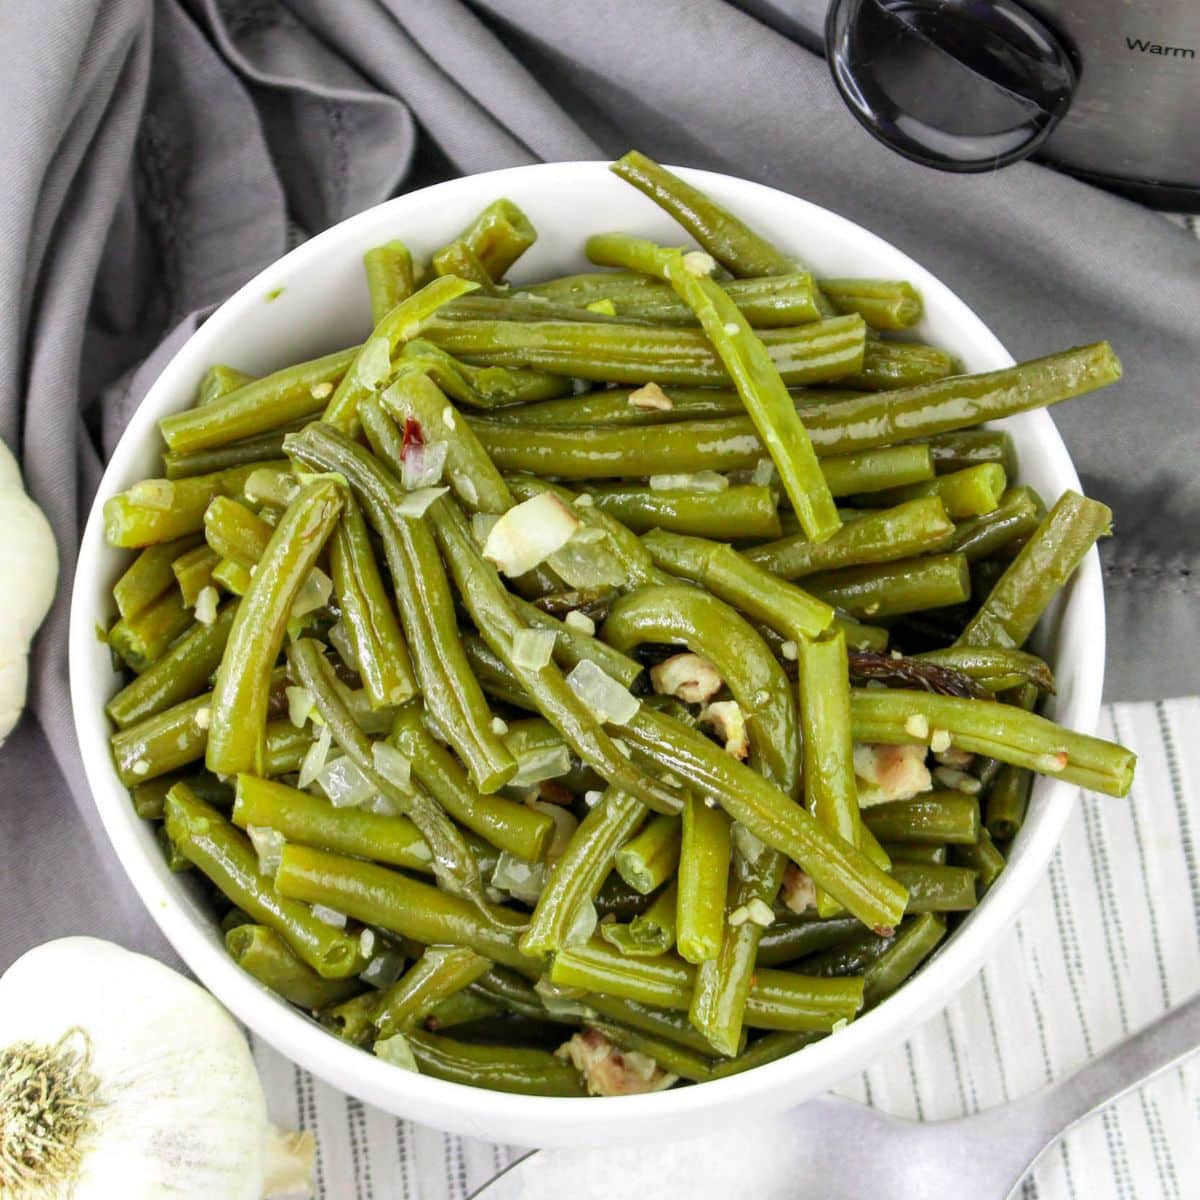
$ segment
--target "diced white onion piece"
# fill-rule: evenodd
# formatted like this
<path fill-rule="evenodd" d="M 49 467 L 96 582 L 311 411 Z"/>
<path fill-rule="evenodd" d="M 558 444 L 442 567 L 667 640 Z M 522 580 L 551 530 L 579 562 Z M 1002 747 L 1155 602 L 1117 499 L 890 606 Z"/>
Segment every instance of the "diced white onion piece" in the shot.
<path fill-rule="evenodd" d="M 325 606 L 328 602 L 333 590 L 333 581 L 320 567 L 313 567 L 301 587 L 292 608 L 291 619 L 296 620 Z"/>
<path fill-rule="evenodd" d="M 604 792 L 599 790 L 589 790 L 585 792 L 583 797 L 585 805 L 589 808 L 593 807 L 603 798 Z"/>
<path fill-rule="evenodd" d="M 550 804 L 531 798 L 525 802 L 528 807 L 550 816 L 555 823 L 555 831 L 544 857 L 544 862 L 547 867 L 552 866 L 562 855 L 578 827 L 579 823 L 570 810 L 560 805 Z"/>
<path fill-rule="evenodd" d="M 212 625 L 216 618 L 218 605 L 218 591 L 211 585 L 205 585 L 198 593 L 194 609 L 194 614 L 197 621 L 205 625 Z"/>
<path fill-rule="evenodd" d="M 387 379 L 391 372 L 391 347 L 388 337 L 379 336 L 369 338 L 363 346 L 357 358 L 354 368 L 356 381 L 368 389 L 377 390 Z"/>
<path fill-rule="evenodd" d="M 750 915 L 748 907 L 743 905 L 730 912 L 727 919 L 729 925 L 733 927 L 739 927 L 749 921 Z"/>
<path fill-rule="evenodd" d="M 285 842 L 283 834 L 271 827 L 247 825 L 246 832 L 257 854 L 259 874 L 273 876 L 280 866 L 282 850 Z"/>
<path fill-rule="evenodd" d="M 411 761 L 402 752 L 386 741 L 377 741 L 372 744 L 372 756 L 374 768 L 379 775 L 398 788 L 405 791 L 409 790 L 411 778 Z"/>
<path fill-rule="evenodd" d="M 594 621 L 580 610 L 571 610 L 564 618 L 564 624 L 572 630 L 589 635 L 594 635 L 596 627 Z"/>
<path fill-rule="evenodd" d="M 243 487 L 243 493 L 247 501 L 256 504 L 267 504 L 285 509 L 292 501 L 302 486 L 300 482 L 289 470 L 271 467 L 264 467 L 256 470 L 248 477 Z"/>
<path fill-rule="evenodd" d="M 302 728 L 308 720 L 315 706 L 315 699 L 312 693 L 305 687 L 287 686 L 284 691 L 288 704 L 288 711 L 289 719 L 296 728 Z"/>
<path fill-rule="evenodd" d="M 627 572 L 613 553 L 604 544 L 584 542 L 574 538 L 565 546 L 547 557 L 547 564 L 571 587 L 577 589 L 597 588 L 606 586 L 623 587 L 627 581 Z M 604 531 L 600 531 L 603 539 L 608 536 Z"/>
<path fill-rule="evenodd" d="M 639 710 L 639 702 L 628 689 L 610 676 L 592 661 L 586 659 L 579 662 L 567 676 L 567 682 L 581 702 L 602 722 L 620 725 L 626 724 Z"/>
<path fill-rule="evenodd" d="M 390 816 L 402 815 L 396 805 L 383 793 L 378 792 L 363 806 L 366 811 L 379 815 Z"/>
<path fill-rule="evenodd" d="M 157 510 L 168 510 L 173 506 L 175 494 L 175 486 L 172 481 L 163 479 L 146 479 L 135 484 L 126 492 L 130 502 L 140 507 Z"/>
<path fill-rule="evenodd" d="M 312 914 L 316 919 L 328 925 L 339 928 L 345 928 L 347 921 L 346 914 L 327 906 L 320 904 L 313 904 L 311 908 Z"/>
<path fill-rule="evenodd" d="M 747 827 L 739 822 L 733 822 L 731 828 L 731 837 L 734 847 L 744 861 L 751 864 L 756 863 L 759 857 L 765 849 L 765 843 Z"/>
<path fill-rule="evenodd" d="M 369 928 L 364 928 L 361 932 L 359 937 L 360 951 L 364 957 L 369 959 L 373 953 L 376 940 L 376 936 L 373 930 Z"/>
<path fill-rule="evenodd" d="M 329 640 L 345 665 L 356 671 L 359 670 L 359 663 L 349 633 L 349 629 L 343 620 L 338 620 L 329 630 Z"/>
<path fill-rule="evenodd" d="M 581 1001 L 585 993 L 580 990 L 553 984 L 547 976 L 542 976 L 533 986 L 548 1013 L 558 1018 L 586 1020 L 595 1019 L 595 1011 Z"/>
<path fill-rule="evenodd" d="M 764 928 L 769 927 L 774 921 L 774 913 L 771 907 L 758 897 L 754 897 L 749 902 L 747 906 L 750 921 Z"/>
<path fill-rule="evenodd" d="M 360 980 L 376 988 L 382 989 L 389 986 L 399 978 L 403 970 L 405 960 L 403 954 L 395 948 L 387 947 L 373 957 L 359 976 Z"/>
<path fill-rule="evenodd" d="M 776 469 L 773 460 L 767 456 L 758 460 L 751 474 L 751 482 L 756 485 L 765 486 L 771 483 L 775 475 Z"/>
<path fill-rule="evenodd" d="M 361 807 L 376 791 L 370 780 L 349 758 L 343 756 L 327 764 L 317 776 L 316 781 L 334 808 Z"/>
<path fill-rule="evenodd" d="M 595 931 L 598 921 L 598 914 L 594 903 L 589 903 L 580 907 L 564 937 L 565 945 L 574 946 L 583 944 L 590 940 Z"/>
<path fill-rule="evenodd" d="M 571 768 L 571 757 L 569 749 L 564 745 L 557 745 L 538 749 L 528 754 L 518 757 L 518 771 L 509 782 L 509 786 L 520 788 L 528 787 L 547 779 L 557 778 L 568 773 Z"/>
<path fill-rule="evenodd" d="M 514 665 L 522 669 L 539 670 L 551 661 L 557 635 L 554 630 L 534 629 L 521 629 L 514 635 L 511 652 Z"/>
<path fill-rule="evenodd" d="M 580 546 L 593 544 L 605 541 L 608 536 L 608 532 L 600 527 L 581 525 L 571 539 L 571 545 Z"/>
<path fill-rule="evenodd" d="M 479 498 L 477 486 L 469 474 L 462 472 L 456 472 L 451 477 L 452 486 L 454 490 L 466 504 L 472 506 L 477 503 Z"/>
<path fill-rule="evenodd" d="M 402 464 L 402 482 L 405 489 L 411 491 L 436 485 L 441 480 L 448 452 L 448 444 L 444 439 L 420 444 L 412 443 L 404 448 Z"/>
<path fill-rule="evenodd" d="M 376 1040 L 373 1045 L 373 1053 L 384 1061 L 399 1068 L 419 1074 L 419 1067 L 409 1042 L 405 1035 L 397 1033 L 386 1038 Z"/>
<path fill-rule="evenodd" d="M 653 475 L 649 477 L 649 487 L 655 491 L 664 491 L 671 490 L 697 492 L 720 492 L 728 489 L 730 485 L 726 476 L 712 470 L 703 470 L 698 472 L 678 474 L 667 474 Z"/>
<path fill-rule="evenodd" d="M 546 880 L 546 872 L 544 864 L 527 862 L 506 851 L 499 855 L 491 880 L 491 885 L 528 904 L 535 904 L 540 896 Z"/>
<path fill-rule="evenodd" d="M 394 511 L 402 516 L 415 518 L 423 516 L 434 501 L 447 493 L 449 489 L 444 486 L 417 489 L 406 493 L 404 499 L 397 504 Z"/>
<path fill-rule="evenodd" d="M 673 407 L 673 403 L 669 397 L 657 383 L 651 382 L 630 392 L 628 398 L 628 402 L 631 406 L 646 410 L 670 411 Z"/>
<path fill-rule="evenodd" d="M 493 563 L 506 576 L 517 577 L 533 569 L 566 544 L 579 526 L 579 520 L 567 505 L 551 492 L 542 492 L 510 509 L 493 526 L 483 547 L 483 556 Z"/>
<path fill-rule="evenodd" d="M 716 263 L 713 257 L 703 251 L 695 250 L 683 253 L 682 262 L 685 270 L 692 275 L 701 276 L 710 276 L 715 269 Z"/>
<path fill-rule="evenodd" d="M 471 521 L 472 534 L 480 548 L 486 544 L 487 539 L 494 527 L 500 519 L 498 514 L 480 512 L 472 514 Z"/>
<path fill-rule="evenodd" d="M 492 732 L 498 736 L 502 736 L 509 731 L 508 723 L 498 716 L 494 716 L 491 721 L 490 725 Z"/>
<path fill-rule="evenodd" d="M 309 787 L 324 768 L 331 744 L 332 738 L 331 732 L 328 726 L 322 726 L 319 735 L 306 754 L 301 764 L 298 780 L 298 785 L 301 790 Z"/>

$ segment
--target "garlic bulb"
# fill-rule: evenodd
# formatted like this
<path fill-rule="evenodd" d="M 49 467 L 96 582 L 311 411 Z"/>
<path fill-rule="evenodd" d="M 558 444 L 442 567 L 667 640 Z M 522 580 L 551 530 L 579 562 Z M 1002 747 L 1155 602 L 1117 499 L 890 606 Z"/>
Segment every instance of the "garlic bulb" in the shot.
<path fill-rule="evenodd" d="M 4 632 L 0 640 L 0 746 L 15 725 L 24 707 L 27 688 L 27 661 L 29 645 L 51 604 L 56 589 L 58 573 L 58 551 L 49 523 L 40 509 L 25 493 L 18 464 L 4 443 L 0 441 L 0 558 L 10 585 Z"/>
<path fill-rule="evenodd" d="M 311 1195 L 312 1135 L 285 1135 L 269 1126 L 264 1095 L 244 1036 L 230 1015 L 203 989 L 154 960 L 98 939 L 74 937 L 49 942 L 26 953 L 0 978 L 0 1196 L 14 1200 L 113 1200 L 250 1200 L 295 1193 Z"/>

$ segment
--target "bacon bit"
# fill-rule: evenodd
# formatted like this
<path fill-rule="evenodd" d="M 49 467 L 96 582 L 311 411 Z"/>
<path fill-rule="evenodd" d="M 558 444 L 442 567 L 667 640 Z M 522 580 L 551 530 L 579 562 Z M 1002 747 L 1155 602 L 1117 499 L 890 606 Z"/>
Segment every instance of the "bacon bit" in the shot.
<path fill-rule="evenodd" d="M 782 882 L 781 897 L 785 906 L 791 911 L 801 915 L 816 909 L 816 887 L 810 876 L 794 863 L 788 862 Z"/>
<path fill-rule="evenodd" d="M 703 656 L 689 652 L 674 655 L 651 669 L 649 678 L 656 693 L 674 696 L 687 703 L 706 703 L 721 690 L 723 681 L 713 664 Z"/>
<path fill-rule="evenodd" d="M 932 788 L 932 778 L 924 762 L 928 747 L 912 744 L 900 745 L 857 743 L 854 748 L 854 769 L 859 781 L 859 804 L 863 807 L 895 800 L 907 800 Z"/>
<path fill-rule="evenodd" d="M 641 1052 L 619 1050 L 596 1029 L 587 1029 L 574 1035 L 556 1051 L 557 1056 L 570 1061 L 583 1076 L 590 1094 L 604 1096 L 644 1094 L 662 1090 L 675 1082 L 677 1077 L 666 1072 L 656 1061 Z"/>
<path fill-rule="evenodd" d="M 628 403 L 632 406 L 647 410 L 655 410 L 668 411 L 673 408 L 673 403 L 670 398 L 656 382 L 650 382 L 629 393 Z"/>
<path fill-rule="evenodd" d="M 538 796 L 541 801 L 565 807 L 571 806 L 574 801 L 574 794 L 563 785 L 554 780 L 543 780 L 538 785 Z"/>
<path fill-rule="evenodd" d="M 739 760 L 745 760 L 749 753 L 749 744 L 744 714 L 737 702 L 731 700 L 711 703 L 702 710 L 699 719 L 702 724 L 712 727 L 722 741 L 726 751 Z"/>

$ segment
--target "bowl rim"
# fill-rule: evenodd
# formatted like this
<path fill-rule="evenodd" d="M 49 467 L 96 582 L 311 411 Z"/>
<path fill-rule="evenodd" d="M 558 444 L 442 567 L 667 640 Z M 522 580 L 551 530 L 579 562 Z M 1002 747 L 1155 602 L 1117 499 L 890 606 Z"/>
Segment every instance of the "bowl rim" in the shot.
<path fill-rule="evenodd" d="M 75 725 L 86 776 L 104 828 L 129 879 L 165 936 L 200 981 L 247 1026 L 285 1056 L 343 1090 L 404 1116 L 494 1139 L 496 1126 L 538 1132 L 527 1144 L 578 1142 L 578 1127 L 586 1126 L 590 1141 L 602 1141 L 604 1125 L 619 1126 L 623 1138 L 745 1102 L 752 1112 L 755 1100 L 797 1084 L 797 1099 L 824 1089 L 860 1070 L 873 1054 L 898 1044 L 922 1022 L 941 1010 L 978 969 L 997 935 L 1014 920 L 1045 871 L 1071 813 L 1078 789 L 1057 779 L 1037 780 L 1039 819 L 1001 879 L 966 921 L 897 993 L 837 1033 L 790 1056 L 701 1086 L 612 1099 L 585 1109 L 556 1098 L 508 1094 L 405 1072 L 337 1039 L 240 969 L 179 896 L 181 884 L 154 865 L 138 836 L 138 819 L 110 761 L 107 719 L 96 700 L 95 671 L 90 659 L 98 618 L 86 581 L 99 575 L 104 554 L 103 504 L 123 483 L 143 438 L 156 429 L 156 416 L 202 346 L 219 346 L 222 333 L 289 273 L 321 259 L 385 211 L 401 217 L 414 198 L 501 195 L 514 175 L 544 177 L 545 188 L 581 172 L 608 172 L 604 161 L 535 164 L 466 176 L 404 194 L 352 216 L 293 249 L 236 290 L 174 354 L 129 420 L 98 486 L 82 536 L 73 584 L 69 631 L 70 686 Z M 1014 361 L 979 317 L 953 291 L 898 247 L 840 215 L 781 190 L 720 173 L 673 167 L 686 180 L 720 195 L 756 195 L 794 213 L 838 226 L 862 245 L 904 258 L 909 279 L 971 333 L 977 351 L 999 368 Z M 1104 668 L 1103 588 L 1098 556 L 1093 548 L 1072 583 L 1065 607 L 1087 628 L 1090 652 L 1072 663 L 1073 684 L 1062 715 L 1072 727 L 1091 734 L 1097 724 Z M 1065 446 L 1047 411 L 1040 409 L 1019 417 L 1036 434 L 1062 487 L 1081 487 Z M 818 1088 L 803 1090 L 808 1076 L 820 1079 Z"/>

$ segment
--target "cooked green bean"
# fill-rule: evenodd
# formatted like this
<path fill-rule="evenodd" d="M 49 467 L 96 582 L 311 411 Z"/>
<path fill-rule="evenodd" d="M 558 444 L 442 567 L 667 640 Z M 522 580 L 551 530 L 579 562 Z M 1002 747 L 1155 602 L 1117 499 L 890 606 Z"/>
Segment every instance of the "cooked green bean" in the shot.
<path fill-rule="evenodd" d="M 793 1032 L 780 1031 L 766 1034 L 755 1040 L 745 1051 L 734 1058 L 719 1059 L 708 1074 L 710 1079 L 725 1078 L 762 1065 L 777 1061 L 798 1051 L 827 1035 L 820 1032 Z"/>
<path fill-rule="evenodd" d="M 617 852 L 645 819 L 648 810 L 642 801 L 610 787 L 589 811 L 572 836 L 543 889 L 520 941 L 522 952 L 536 958 L 547 958 L 569 944 L 585 907 L 592 903 L 613 866 Z"/>
<path fill-rule="evenodd" d="M 249 464 L 261 465 L 265 462 L 280 459 L 283 453 L 283 441 L 286 434 L 302 428 L 308 418 L 300 418 L 258 435 L 188 454 L 182 454 L 169 450 L 163 453 L 164 472 L 167 480 L 176 481 L 200 475 L 213 473 Z"/>
<path fill-rule="evenodd" d="M 325 979 L 298 957 L 283 937 L 265 924 L 239 924 L 225 934 L 225 945 L 232 958 L 250 975 L 289 1002 L 311 1012 L 342 1002 L 363 991 L 364 985 L 357 979 Z"/>
<path fill-rule="evenodd" d="M 1046 515 L 1040 498 L 1030 488 L 1018 487 L 1009 490 L 1001 497 L 998 506 L 991 512 L 963 521 L 957 527 L 949 548 L 966 555 L 971 562 L 987 559 L 1033 533 Z"/>
<path fill-rule="evenodd" d="M 487 793 L 498 791 L 516 771 L 516 764 L 491 729 L 491 714 L 462 647 L 451 590 L 432 535 L 424 521 L 398 515 L 405 496 L 396 478 L 352 440 L 321 422 L 288 439 L 288 452 L 310 466 L 340 473 L 347 481 L 372 524 L 381 535 L 406 638 L 421 691 L 427 707 L 470 772 L 477 787 Z"/>
<path fill-rule="evenodd" d="M 330 569 L 344 625 L 364 687 L 374 707 L 402 704 L 415 694 L 416 684 L 407 647 L 378 566 L 365 521 L 356 502 L 349 497 L 330 545 Z"/>
<path fill-rule="evenodd" d="M 468 244 L 461 239 L 456 239 L 434 253 L 431 257 L 430 266 L 436 275 L 444 277 L 459 278 L 473 283 L 486 294 L 499 296 L 499 292 L 483 264 Z"/>
<path fill-rule="evenodd" d="M 1005 491 L 1006 479 L 1004 469 L 997 463 L 982 463 L 948 474 L 940 474 L 925 481 L 881 492 L 867 498 L 873 504 L 892 505 L 923 496 L 939 495 L 951 519 L 962 520 L 983 516 L 996 510 Z"/>
<path fill-rule="evenodd" d="M 607 300 L 613 305 L 619 317 L 650 320 L 658 324 L 688 326 L 696 323 L 695 315 L 667 284 L 637 272 L 612 271 L 578 274 L 522 287 L 516 296 L 533 296 L 551 304 L 584 306 Z M 758 328 L 796 325 L 820 319 L 812 275 L 795 270 L 783 275 L 722 281 L 720 285 L 751 326 Z"/>
<path fill-rule="evenodd" d="M 1032 784 L 1032 774 L 1026 769 L 1011 765 L 1004 765 L 1000 769 L 988 793 L 986 801 L 986 827 L 991 836 L 999 840 L 1008 841 L 1019 832 L 1024 822 Z"/>
<path fill-rule="evenodd" d="M 855 689 L 852 693 L 852 713 L 856 741 L 897 743 L 923 742 L 925 737 L 913 737 L 911 717 L 923 716 L 930 730 L 946 730 L 957 748 L 1037 771 L 1104 794 L 1123 797 L 1131 784 L 1136 756 L 1121 746 L 1056 726 L 1052 721 L 1011 705 L 897 689 Z"/>
<path fill-rule="evenodd" d="M 678 873 L 677 942 L 680 955 L 688 962 L 697 964 L 717 958 L 724 935 L 725 901 L 732 845 L 729 820 L 724 813 L 693 796 L 688 796 L 681 817 L 681 843 Z"/>
<path fill-rule="evenodd" d="M 884 494 L 873 499 L 876 504 L 890 505 L 912 497 L 905 495 L 894 501 L 883 499 L 883 495 L 890 495 L 889 489 L 905 490 L 906 485 L 921 487 L 934 478 L 933 464 L 927 445 L 911 444 L 827 457 L 821 460 L 820 467 L 832 494 L 837 497 L 874 493 Z"/>
<path fill-rule="evenodd" d="M 931 791 L 909 800 L 895 801 L 871 806 L 863 811 L 863 820 L 874 835 L 885 842 L 946 844 L 974 844 L 978 838 L 980 827 L 979 803 L 975 797 L 952 791 Z"/>
<path fill-rule="evenodd" d="M 149 668 L 119 691 L 104 709 L 120 730 L 159 713 L 206 690 L 210 677 L 219 665 L 231 630 L 236 609 L 236 602 L 223 607 L 210 625 L 196 622 L 186 636 L 181 638 Z"/>
<path fill-rule="evenodd" d="M 148 820 L 162 820 L 164 815 L 165 796 L 176 782 L 184 782 L 200 800 L 222 810 L 231 809 L 234 799 L 233 789 L 206 772 L 195 773 L 174 772 L 131 787 L 131 796 L 136 813 L 140 818 Z"/>
<path fill-rule="evenodd" d="M 1003 692 L 1028 683 L 1041 692 L 1054 692 L 1055 686 L 1054 677 L 1047 664 L 1037 656 L 1027 652 L 1003 647 L 955 646 L 914 655 L 916 659 L 954 670 L 967 675 L 992 692 Z"/>
<path fill-rule="evenodd" d="M 172 570 L 178 584 L 181 596 L 185 607 L 194 609 L 204 588 L 212 586 L 212 571 L 220 560 L 219 556 L 207 546 L 197 546 L 172 562 Z"/>
<path fill-rule="evenodd" d="M 438 386 L 456 402 L 474 408 L 488 410 L 552 400 L 572 392 L 574 383 L 567 377 L 525 368 L 477 367 L 462 362 L 428 340 L 417 338 L 408 342 L 401 351 L 399 367 L 402 374 L 406 368 L 426 371 Z"/>
<path fill-rule="evenodd" d="M 965 602 L 972 593 L 967 560 L 960 554 L 937 554 L 894 562 L 870 563 L 807 576 L 804 585 L 816 596 L 857 618 L 874 619 L 948 606 Z M 853 530 L 858 521 L 847 526 Z"/>
<path fill-rule="evenodd" d="M 881 1002 L 897 990 L 936 947 L 946 932 L 945 921 L 933 914 L 924 914 L 905 922 L 898 932 L 896 939 L 885 953 L 868 967 L 864 975 L 864 1009 L 869 1009 Z"/>
<path fill-rule="evenodd" d="M 173 641 L 193 624 L 193 612 L 185 605 L 180 592 L 176 589 L 166 593 L 131 618 L 120 618 L 107 633 L 108 644 L 134 673 L 144 673 L 160 660 Z"/>
<path fill-rule="evenodd" d="M 631 887 L 645 895 L 653 893 L 670 877 L 674 874 L 679 862 L 681 839 L 681 824 L 679 818 L 659 814 L 653 818 L 638 835 L 624 845 L 615 855 L 615 866 L 618 873 Z"/>
<path fill-rule="evenodd" d="M 554 822 L 548 815 L 500 796 L 486 795 L 472 786 L 467 774 L 452 753 L 431 735 L 426 727 L 420 707 L 415 705 L 401 709 L 396 715 L 389 740 L 410 760 L 412 773 L 433 798 L 457 821 L 497 848 L 527 861 L 541 861 L 553 836 Z"/>
<path fill-rule="evenodd" d="M 863 930 L 863 926 L 855 917 L 843 916 L 822 919 L 815 917 L 789 917 L 775 919 L 772 925 L 763 930 L 758 949 L 757 962 L 764 966 L 777 966 L 831 949 Z"/>
<path fill-rule="evenodd" d="M 822 278 L 819 287 L 837 312 L 852 312 L 860 314 L 872 328 L 884 330 L 906 329 L 918 323 L 923 315 L 923 303 L 919 292 L 907 282 L 873 279 L 834 279 Z"/>
<path fill-rule="evenodd" d="M 635 917 L 627 924 L 612 922 L 602 922 L 596 927 L 602 938 L 628 957 L 653 957 L 670 951 L 676 943 L 678 888 L 674 880 L 661 889 L 648 909 Z"/>
<path fill-rule="evenodd" d="M 113 595 L 119 616 L 127 620 L 132 619 L 161 597 L 175 580 L 172 564 L 179 556 L 194 548 L 201 541 L 194 533 L 177 539 L 150 545 L 139 553 L 113 586 Z"/>
<path fill-rule="evenodd" d="M 1049 514 L 1032 534 L 970 621 L 959 640 L 959 644 L 974 646 L 1005 646 L 1018 648 L 1024 644 L 1053 596 L 1059 592 L 1097 540 L 1111 529 L 1112 512 L 1104 505 L 1069 491 L 1064 493 Z"/>
<path fill-rule="evenodd" d="M 970 910 L 977 902 L 975 872 L 962 867 L 925 865 L 918 863 L 900 861 L 893 864 L 892 875 L 908 889 L 909 897 L 906 912 L 910 914 L 933 912 L 949 912 Z"/>
<path fill-rule="evenodd" d="M 427 948 L 409 970 L 381 994 L 374 1020 L 378 1037 L 386 1038 L 400 1032 L 408 1033 L 442 1001 L 462 990 L 485 974 L 491 967 L 490 961 L 467 947 L 443 946 Z"/>
<path fill-rule="evenodd" d="M 727 544 L 655 530 L 643 536 L 642 543 L 659 567 L 700 584 L 750 618 L 768 626 L 784 638 L 794 641 L 818 636 L 830 627 L 834 619 L 834 610 L 796 586 L 776 577 L 746 554 L 740 554 Z"/>
<path fill-rule="evenodd" d="M 850 975 L 862 975 L 869 966 L 876 961 L 894 944 L 896 932 L 883 936 L 860 927 L 858 931 L 838 945 L 803 960 L 798 966 L 806 975 L 821 977 L 838 977 Z"/>
<path fill-rule="evenodd" d="M 660 248 L 647 241 L 616 233 L 589 237 L 586 249 L 590 259 L 603 265 L 626 267 L 661 277 L 692 310 L 736 389 L 776 467 L 782 486 L 808 537 L 821 542 L 838 529 L 840 522 L 800 416 L 786 390 L 784 377 L 771 356 L 764 341 L 752 330 L 737 307 L 704 268 L 695 272 L 680 251 Z M 799 378 L 788 378 L 787 383 L 807 382 Z"/>
<path fill-rule="evenodd" d="M 412 1032 L 406 1036 L 421 1073 L 452 1082 L 501 1092 L 558 1097 L 582 1096 L 586 1093 L 577 1070 L 548 1051 L 525 1047 L 512 1047 L 456 1041 L 429 1033 Z"/>
<path fill-rule="evenodd" d="M 584 660 L 593 662 L 625 687 L 631 687 L 643 672 L 642 666 L 634 659 L 592 635 L 572 627 L 529 602 L 513 595 L 511 602 L 519 618 L 531 627 L 554 631 L 556 638 L 553 654 L 554 660 L 562 668 L 568 670 Z"/>
<path fill-rule="evenodd" d="M 205 537 L 210 547 L 221 556 L 247 569 L 256 566 L 264 554 L 273 531 L 271 525 L 253 512 L 243 502 L 224 496 L 217 496 L 207 507 L 204 514 Z"/>
<path fill-rule="evenodd" d="M 883 843 L 884 849 L 892 862 L 910 862 L 931 865 L 946 865 L 948 858 L 948 847 L 944 844 L 926 844 L 907 842 Z"/>
<path fill-rule="evenodd" d="M 923 443 L 929 447 L 935 470 L 939 474 L 947 474 L 977 465 L 992 463 L 999 465 L 1010 480 L 1017 474 L 1017 457 L 1012 437 L 1006 431 L 987 428 L 972 428 L 934 435 Z"/>
<path fill-rule="evenodd" d="M 316 918 L 305 904 L 280 896 L 261 872 L 259 860 L 248 839 L 213 808 L 199 800 L 184 783 L 173 786 L 165 800 L 166 830 L 172 842 L 230 901 L 260 923 L 276 930 L 301 960 L 325 979 L 340 979 L 357 974 L 364 965 L 357 938 Z"/>
<path fill-rule="evenodd" d="M 271 537 L 246 594 L 239 604 L 213 691 L 206 764 L 214 774 L 230 776 L 243 772 L 262 774 L 269 676 L 279 654 L 295 597 L 332 532 L 342 508 L 345 493 L 343 485 L 331 479 L 319 479 L 305 486 L 289 507 Z"/>
<path fill-rule="evenodd" d="M 711 1057 L 694 1052 L 664 1039 L 607 1022 L 593 1020 L 588 1022 L 588 1027 L 599 1033 L 620 1051 L 641 1053 L 650 1058 L 661 1068 L 668 1073 L 693 1082 L 702 1082 L 710 1078 L 714 1061 Z"/>
<path fill-rule="evenodd" d="M 111 745 L 118 776 L 125 786 L 131 786 L 175 770 L 202 757 L 208 740 L 208 725 L 212 699 L 211 693 L 206 693 L 130 725 L 113 736 Z"/>
<path fill-rule="evenodd" d="M 414 290 L 414 273 L 411 255 L 404 243 L 398 240 L 392 240 L 366 252 L 363 260 L 371 303 L 372 325 L 376 327 L 397 304 L 411 296 Z"/>
<path fill-rule="evenodd" d="M 436 1032 L 500 1015 L 503 1011 L 501 1006 L 483 996 L 475 994 L 468 989 L 455 993 L 435 1005 L 422 1022 L 426 1030 Z"/>
<path fill-rule="evenodd" d="M 522 254 L 536 241 L 537 233 L 524 212 L 510 200 L 502 198 L 487 206 L 457 239 L 473 254 L 492 281 L 499 282 Z"/>
<path fill-rule="evenodd" d="M 208 368 L 201 382 L 196 403 L 201 407 L 210 404 L 231 392 L 253 381 L 254 376 L 227 365 L 217 364 Z"/>
<path fill-rule="evenodd" d="M 1004 856 L 994 843 L 988 830 L 985 826 L 980 831 L 979 839 L 975 844 L 955 846 L 950 849 L 954 864 L 972 871 L 976 874 L 980 898 L 988 890 L 1005 868 L 1006 862 Z"/>
<path fill-rule="evenodd" d="M 778 537 L 781 531 L 775 497 L 769 487 L 756 485 L 736 485 L 721 491 L 699 491 L 686 488 L 655 487 L 615 484 L 589 487 L 588 492 L 597 508 L 612 515 L 637 534 L 656 529 L 718 539 Z"/>
<path fill-rule="evenodd" d="M 280 896 L 332 908 L 368 925 L 377 927 L 426 945 L 445 944 L 465 946 L 500 964 L 525 970 L 533 963 L 518 950 L 517 939 L 525 920 L 514 911 L 495 905 L 482 906 L 391 869 L 305 846 L 285 843 L 274 886 Z"/>

